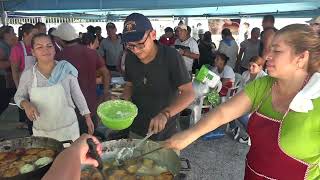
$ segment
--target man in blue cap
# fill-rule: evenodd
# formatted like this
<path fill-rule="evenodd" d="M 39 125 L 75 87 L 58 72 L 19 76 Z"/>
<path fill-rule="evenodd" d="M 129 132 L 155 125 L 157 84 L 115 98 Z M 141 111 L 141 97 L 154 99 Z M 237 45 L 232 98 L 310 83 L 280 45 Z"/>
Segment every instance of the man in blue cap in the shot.
<path fill-rule="evenodd" d="M 135 138 L 140 138 L 151 132 L 155 134 L 150 138 L 158 141 L 167 139 L 178 131 L 177 124 L 177 115 L 189 105 L 193 101 L 195 96 L 192 87 L 191 79 L 183 59 L 176 50 L 170 47 L 161 45 L 156 42 L 156 32 L 152 27 L 151 23 L 148 18 L 141 14 L 133 13 L 127 17 L 124 23 L 123 36 L 122 40 L 129 52 L 126 57 L 125 64 L 125 76 L 126 84 L 123 96 L 124 99 L 132 101 L 138 108 L 138 114 L 130 128 L 130 137 Z"/>

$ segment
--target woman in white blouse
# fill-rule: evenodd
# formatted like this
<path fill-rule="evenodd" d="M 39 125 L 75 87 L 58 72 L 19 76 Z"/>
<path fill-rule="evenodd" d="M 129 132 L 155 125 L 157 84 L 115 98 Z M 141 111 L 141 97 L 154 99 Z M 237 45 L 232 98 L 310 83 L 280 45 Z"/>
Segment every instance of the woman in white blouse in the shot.
<path fill-rule="evenodd" d="M 31 68 L 23 72 L 17 91 L 14 98 L 19 107 L 24 109 L 29 119 L 33 121 L 33 135 L 53 138 L 60 141 L 69 140 L 75 140 L 80 136 L 79 131 L 79 126 L 76 114 L 74 109 L 76 104 L 81 114 L 85 117 L 89 133 L 92 134 L 94 129 L 89 110 L 85 99 L 80 89 L 77 78 L 78 72 L 76 68 L 66 61 L 61 61 L 57 62 L 54 60 L 55 52 L 54 46 L 49 36 L 45 34 L 39 34 L 34 36 L 31 43 L 33 56 L 37 59 L 37 63 Z"/>
<path fill-rule="evenodd" d="M 238 92 L 239 92 L 250 82 L 254 80 L 267 75 L 263 70 L 264 61 L 261 57 L 257 56 L 255 56 L 251 58 L 249 62 L 249 70 L 245 71 L 242 75 L 240 83 Z M 231 131 L 233 133 L 234 139 L 238 139 L 238 138 L 240 134 L 240 127 L 234 122 L 236 121 L 232 121 L 227 129 L 227 131 Z M 248 121 L 250 116 L 250 114 L 247 114 L 243 116 L 239 118 L 238 117 L 239 122 L 246 128 L 247 128 Z M 249 146 L 250 144 L 250 138 L 246 136 L 239 138 L 239 142 L 248 144 Z"/>

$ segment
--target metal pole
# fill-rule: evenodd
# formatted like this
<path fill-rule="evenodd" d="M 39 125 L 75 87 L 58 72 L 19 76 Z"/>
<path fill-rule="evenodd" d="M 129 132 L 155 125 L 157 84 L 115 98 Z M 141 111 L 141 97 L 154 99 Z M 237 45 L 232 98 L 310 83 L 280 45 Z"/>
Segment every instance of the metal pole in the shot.
<path fill-rule="evenodd" d="M 4 8 L 4 3 L 5 2 L 1 1 L 1 22 L 3 26 L 6 25 L 6 21 L 7 15 Z"/>

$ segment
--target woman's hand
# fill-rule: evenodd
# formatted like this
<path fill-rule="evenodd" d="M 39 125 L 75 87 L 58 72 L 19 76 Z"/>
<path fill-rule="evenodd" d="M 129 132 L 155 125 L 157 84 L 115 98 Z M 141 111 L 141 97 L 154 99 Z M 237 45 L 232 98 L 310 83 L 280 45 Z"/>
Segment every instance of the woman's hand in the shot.
<path fill-rule="evenodd" d="M 167 148 L 177 150 L 181 150 L 183 149 L 193 142 L 198 138 L 191 130 L 186 130 L 172 136 L 172 137 L 168 139 L 164 142 L 164 146 Z"/>
<path fill-rule="evenodd" d="M 35 105 L 34 106 L 31 102 L 27 101 L 23 101 L 21 104 L 21 107 L 23 107 L 29 120 L 33 121 L 37 120 L 37 119 L 40 115 L 40 114 L 37 109 Z"/>
<path fill-rule="evenodd" d="M 100 156 L 102 153 L 102 147 L 100 143 L 96 137 L 86 134 L 84 134 L 74 142 L 70 148 L 78 153 L 79 153 L 81 164 L 85 164 L 92 165 L 96 167 L 98 166 L 98 162 L 87 155 L 89 150 L 89 147 L 87 143 L 87 139 L 91 138 L 97 146 L 97 151 Z"/>
<path fill-rule="evenodd" d="M 94 131 L 94 125 L 92 120 L 90 114 L 86 114 L 88 115 L 85 115 L 85 119 L 88 129 L 88 134 L 93 135 Z"/>

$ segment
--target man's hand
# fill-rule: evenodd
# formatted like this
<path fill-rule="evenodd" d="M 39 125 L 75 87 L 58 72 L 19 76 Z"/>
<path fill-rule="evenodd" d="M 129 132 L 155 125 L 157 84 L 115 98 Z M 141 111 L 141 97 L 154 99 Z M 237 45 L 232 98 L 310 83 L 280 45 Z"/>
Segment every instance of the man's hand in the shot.
<path fill-rule="evenodd" d="M 185 52 L 183 49 L 179 49 L 179 51 L 178 51 L 181 56 L 184 56 Z"/>
<path fill-rule="evenodd" d="M 160 132 L 164 129 L 166 124 L 168 120 L 166 116 L 165 117 L 164 113 L 159 113 L 158 115 L 153 118 L 152 119 L 149 125 L 148 133 L 154 132 L 152 133 L 156 134 Z"/>

